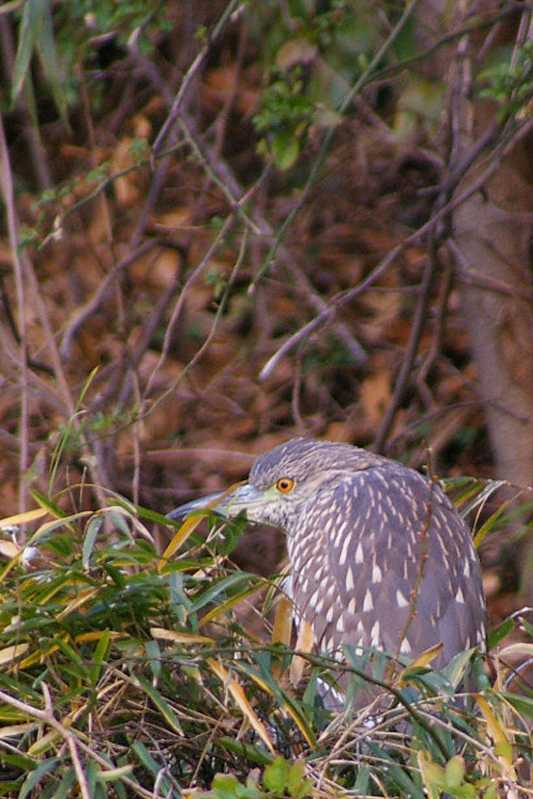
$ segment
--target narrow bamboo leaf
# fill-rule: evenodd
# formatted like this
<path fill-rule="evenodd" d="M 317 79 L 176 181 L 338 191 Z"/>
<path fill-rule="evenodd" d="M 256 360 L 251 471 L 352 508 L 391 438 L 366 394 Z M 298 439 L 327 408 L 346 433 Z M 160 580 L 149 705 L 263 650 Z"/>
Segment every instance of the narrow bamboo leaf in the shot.
<path fill-rule="evenodd" d="M 104 520 L 102 515 L 96 515 L 89 519 L 86 527 L 82 550 L 82 561 L 83 569 L 87 571 L 90 566 L 90 562 L 95 542 L 99 532 L 103 525 Z"/>
<path fill-rule="evenodd" d="M 46 0 L 28 0 L 25 4 L 18 34 L 18 41 L 17 50 L 13 72 L 12 93 L 12 101 L 15 102 L 21 90 L 25 80 L 28 74 L 30 62 L 35 43 L 40 33 L 42 26 Z"/>
<path fill-rule="evenodd" d="M 55 730 L 51 730 L 46 733 L 35 740 L 28 749 L 27 751 L 30 756 L 39 757 L 44 754 L 54 746 L 55 747 L 56 743 L 60 737 L 60 733 Z"/>
<path fill-rule="evenodd" d="M 473 510 L 484 506 L 492 494 L 494 493 L 507 484 L 505 480 L 489 480 L 479 492 L 461 511 L 461 515 L 465 517 Z"/>
<path fill-rule="evenodd" d="M 456 690 L 464 677 L 464 676 L 467 665 L 471 660 L 474 649 L 469 649 L 456 655 L 452 659 L 442 670 L 442 672 Z"/>
<path fill-rule="evenodd" d="M 99 679 L 104 661 L 108 651 L 111 639 L 111 631 L 105 629 L 100 635 L 93 657 L 93 662 L 89 668 L 89 674 L 94 685 L 96 685 Z"/>
<path fill-rule="evenodd" d="M 3 751 L 2 754 L 2 762 L 7 765 L 11 765 L 24 771 L 31 771 L 38 766 L 38 761 L 22 754 Z"/>
<path fill-rule="evenodd" d="M 153 627 L 149 629 L 151 634 L 154 638 L 171 641 L 176 643 L 191 644 L 199 644 L 214 645 L 215 641 L 210 637 L 188 633 L 181 632 L 157 627 Z"/>
<path fill-rule="evenodd" d="M 264 766 L 269 765 L 272 761 L 272 757 L 267 755 L 264 751 L 242 741 L 233 739 L 226 736 L 222 736 L 216 740 L 216 744 L 220 745 L 240 758 L 243 758 L 253 763 Z"/>
<path fill-rule="evenodd" d="M 64 774 L 59 785 L 56 790 L 51 799 L 66 799 L 72 795 L 71 790 L 76 781 L 76 775 L 74 769 L 70 768 Z"/>
<path fill-rule="evenodd" d="M 222 616 L 244 600 L 257 593 L 264 588 L 262 580 L 258 585 L 247 589 L 229 598 L 206 613 L 198 622 L 198 626 L 201 627 Z"/>
<path fill-rule="evenodd" d="M 47 522 L 40 527 L 35 532 L 31 537 L 28 543 L 33 544 L 42 539 L 46 535 L 55 530 L 64 526 L 68 527 L 70 522 L 78 520 L 92 515 L 93 511 L 81 511 L 74 514 Z"/>
<path fill-rule="evenodd" d="M 13 526 L 13 525 L 17 526 L 28 523 L 43 517 L 48 514 L 48 510 L 41 508 L 40 508 L 24 512 L 0 519 L 0 529 Z"/>
<path fill-rule="evenodd" d="M 16 660 L 24 654 L 29 648 L 29 644 L 25 643 L 21 643 L 19 644 L 13 645 L 0 650 L 0 666 L 4 666 Z"/>
<path fill-rule="evenodd" d="M 55 757 L 44 761 L 29 773 L 22 785 L 17 799 L 25 799 L 36 787 L 44 775 L 54 770 L 60 762 L 60 758 Z"/>
<path fill-rule="evenodd" d="M 515 622 L 513 618 L 507 618 L 499 625 L 488 634 L 488 649 L 491 650 L 499 644 L 515 627 Z"/>
<path fill-rule="evenodd" d="M 57 616 L 57 620 L 62 620 L 76 610 L 89 602 L 99 593 L 100 587 L 93 588 L 83 591 L 62 610 Z"/>
<path fill-rule="evenodd" d="M 507 500 L 500 505 L 495 512 L 490 515 L 490 516 L 476 532 L 474 538 L 474 546 L 479 547 L 486 537 L 492 530 L 506 509 L 512 504 L 512 500 Z"/>
<path fill-rule="evenodd" d="M 35 721 L 26 723 L 4 726 L 0 730 L 0 740 L 12 737 L 17 737 L 33 730 L 38 725 Z M 31 768 L 33 768 L 34 763 L 31 763 Z"/>
<path fill-rule="evenodd" d="M 495 744 L 495 750 L 499 756 L 503 764 L 508 775 L 514 780 L 516 776 L 512 763 L 512 746 L 505 729 L 497 717 L 490 705 L 484 697 L 479 694 L 475 697 L 487 724 L 487 728 Z"/>
<path fill-rule="evenodd" d="M 276 607 L 271 639 L 273 644 L 277 643 L 281 643 L 286 646 L 290 646 L 291 640 L 293 616 L 293 604 L 285 595 L 281 595 Z"/>
<path fill-rule="evenodd" d="M 145 654 L 148 664 L 155 680 L 159 679 L 161 672 L 161 652 L 157 640 L 149 640 L 144 643 Z"/>
<path fill-rule="evenodd" d="M 59 61 L 55 44 L 51 12 L 49 2 L 44 3 L 40 33 L 35 43 L 43 68 L 44 75 L 50 86 L 53 98 L 60 115 L 65 123 L 67 120 L 67 104 L 66 95 L 63 87 L 64 83 L 59 66 Z"/>
<path fill-rule="evenodd" d="M 161 713 L 167 723 L 174 731 L 180 735 L 184 734 L 180 723 L 174 711 L 165 699 L 161 695 L 146 679 L 141 676 L 137 676 L 136 681 Z"/>
<path fill-rule="evenodd" d="M 262 672 L 261 676 L 254 670 L 243 663 L 236 664 L 238 668 L 254 681 L 259 687 L 267 693 L 275 698 L 281 708 L 291 717 L 310 747 L 315 749 L 316 743 L 316 739 L 309 723 L 295 701 L 290 698 L 274 680 L 272 674 L 268 673 L 266 668 L 257 655 L 258 661 Z"/>
<path fill-rule="evenodd" d="M 533 719 L 533 696 L 528 696 L 515 694 L 508 692 L 501 692 L 500 695 L 506 699 L 517 711 L 528 718 Z"/>
<path fill-rule="evenodd" d="M 296 644 L 296 650 L 305 653 L 311 652 L 314 644 L 314 631 L 312 627 L 306 620 L 302 620 L 302 622 L 299 626 L 298 631 L 298 636 Z M 297 686 L 301 679 L 304 671 L 305 666 L 307 661 L 302 657 L 298 655 L 294 655 L 292 659 L 289 671 L 289 678 L 292 686 Z"/>
<path fill-rule="evenodd" d="M 106 782 L 115 782 L 125 776 L 129 776 L 133 771 L 134 767 L 132 764 L 129 764 L 124 766 L 98 772 L 97 778 L 99 781 Z"/>
<path fill-rule="evenodd" d="M 134 752 L 142 765 L 151 773 L 154 778 L 157 778 L 165 766 L 158 764 L 142 742 L 137 741 L 132 744 L 131 748 Z M 179 795 L 173 788 L 171 782 L 167 777 L 163 777 L 160 782 L 160 790 L 162 795 L 171 799 Z"/>
<path fill-rule="evenodd" d="M 263 741 L 271 752 L 274 753 L 274 748 L 267 731 L 264 725 L 257 716 L 251 706 L 241 685 L 230 674 L 219 661 L 210 658 L 206 661 L 210 667 L 223 683 L 230 694 L 255 731 Z"/>
<path fill-rule="evenodd" d="M 195 612 L 213 601 L 224 592 L 244 582 L 257 579 L 252 575 L 242 572 L 237 572 L 219 580 L 193 598 L 191 605 L 191 611 Z"/>
<path fill-rule="evenodd" d="M 175 534 L 164 551 L 158 564 L 158 570 L 161 570 L 175 553 L 189 537 L 199 525 L 206 516 L 205 512 L 194 514 L 188 517 Z"/>
<path fill-rule="evenodd" d="M 59 505 L 51 500 L 45 495 L 34 488 L 32 491 L 32 496 L 38 504 L 56 518 L 65 518 L 68 514 L 60 508 Z"/>

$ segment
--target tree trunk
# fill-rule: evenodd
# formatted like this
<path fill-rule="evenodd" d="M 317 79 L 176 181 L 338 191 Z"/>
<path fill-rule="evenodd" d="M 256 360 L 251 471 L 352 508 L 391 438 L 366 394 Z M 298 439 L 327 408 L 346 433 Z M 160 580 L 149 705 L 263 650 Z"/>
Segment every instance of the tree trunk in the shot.
<path fill-rule="evenodd" d="M 533 210 L 533 188 L 531 179 L 532 139 L 516 147 L 487 184 L 455 211 L 454 218 L 454 251 L 462 287 L 462 300 L 466 324 L 470 333 L 472 352 L 477 365 L 480 396 L 484 404 L 490 438 L 495 458 L 498 477 L 523 487 L 533 482 L 533 302 L 531 250 L 532 226 L 526 215 Z M 530 533 L 523 542 L 523 556 L 520 562 L 521 584 L 525 602 L 533 606 L 533 537 Z M 529 143 L 529 158 L 525 158 Z M 470 175 L 469 183 L 477 177 Z"/>

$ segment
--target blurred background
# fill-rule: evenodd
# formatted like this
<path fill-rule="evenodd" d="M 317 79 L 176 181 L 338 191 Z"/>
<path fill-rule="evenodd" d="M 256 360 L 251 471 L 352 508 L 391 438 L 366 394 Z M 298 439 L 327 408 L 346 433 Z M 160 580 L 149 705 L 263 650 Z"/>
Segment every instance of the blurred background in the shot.
<path fill-rule="evenodd" d="M 136 2 L 28 2 L 3 5 L 0 16 L 3 121 L 0 136 L 4 217 L 0 246 L 0 512 L 3 517 L 34 507 L 33 491 L 68 509 L 102 506 L 112 491 L 163 513 L 198 494 L 216 491 L 245 476 L 256 455 L 297 434 L 366 446 L 440 477 L 478 479 L 461 487 L 464 505 L 474 484 L 480 498 L 468 519 L 483 536 L 481 551 L 493 622 L 533 599 L 533 547 L 529 530 L 533 465 L 533 291 L 531 283 L 532 148 L 530 19 L 520 3 L 371 2 L 343 0 Z M 270 574 L 283 555 L 283 540 L 272 531 L 258 530 L 243 537 L 235 557 L 244 568 Z"/>

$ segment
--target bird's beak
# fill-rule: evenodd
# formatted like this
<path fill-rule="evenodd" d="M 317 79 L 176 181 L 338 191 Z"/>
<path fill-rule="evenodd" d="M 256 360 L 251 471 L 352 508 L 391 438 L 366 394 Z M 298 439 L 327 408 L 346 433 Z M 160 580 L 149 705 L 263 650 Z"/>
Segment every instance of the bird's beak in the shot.
<path fill-rule="evenodd" d="M 243 511 L 246 511 L 255 505 L 260 504 L 264 498 L 264 494 L 249 483 L 237 483 L 222 492 L 205 496 L 180 506 L 167 514 L 168 518 L 181 520 L 193 512 L 212 511 L 226 518 L 233 518 Z"/>

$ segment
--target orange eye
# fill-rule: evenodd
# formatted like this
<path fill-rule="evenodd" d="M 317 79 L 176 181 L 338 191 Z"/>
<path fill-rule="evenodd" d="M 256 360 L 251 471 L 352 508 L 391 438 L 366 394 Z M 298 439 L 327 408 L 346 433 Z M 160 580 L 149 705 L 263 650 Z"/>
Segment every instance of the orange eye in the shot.
<path fill-rule="evenodd" d="M 290 493 L 294 489 L 295 485 L 295 481 L 293 479 L 286 477 L 279 479 L 276 483 L 276 489 L 280 492 L 286 494 Z"/>

